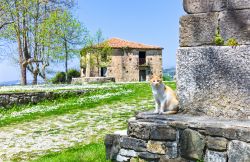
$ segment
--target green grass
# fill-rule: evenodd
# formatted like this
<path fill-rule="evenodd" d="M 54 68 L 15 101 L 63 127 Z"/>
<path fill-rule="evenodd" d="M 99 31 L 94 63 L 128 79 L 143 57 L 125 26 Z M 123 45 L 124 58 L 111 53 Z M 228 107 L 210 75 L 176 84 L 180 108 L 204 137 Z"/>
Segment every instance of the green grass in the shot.
<path fill-rule="evenodd" d="M 123 103 L 137 105 L 140 101 L 145 100 L 152 100 L 152 93 L 150 85 L 147 83 L 138 83 L 134 84 L 120 84 L 119 88 L 107 89 L 103 89 L 96 91 L 89 92 L 83 95 L 79 96 L 70 96 L 65 98 L 64 96 L 60 97 L 55 100 L 49 101 L 48 100 L 38 104 L 35 106 L 46 106 L 48 107 L 63 104 L 57 109 L 49 111 L 32 113 L 28 114 L 18 117 L 10 117 L 3 120 L 0 119 L 0 126 L 6 126 L 12 124 L 34 120 L 38 118 L 45 118 L 50 116 L 54 116 L 72 113 L 75 113 L 81 110 L 86 110 L 102 106 L 103 105 L 110 105 L 114 104 L 118 105 Z M 107 162 L 105 159 L 105 149 L 102 141 L 96 141 L 95 138 L 97 137 L 91 137 L 90 142 L 98 142 L 87 145 L 79 146 L 75 146 L 69 149 L 67 149 L 61 152 L 51 153 L 34 161 L 36 162 L 72 162 L 81 162 L 79 161 L 88 162 Z M 92 96 L 97 95 L 104 95 L 108 93 L 111 94 L 117 93 L 121 91 L 125 91 L 128 90 L 132 90 L 133 92 L 128 94 L 113 96 L 99 100 L 87 100 L 81 103 L 76 102 L 81 98 L 85 99 Z M 34 105 L 26 105 L 13 107 L 13 109 L 5 111 L 1 111 L 0 114 L 9 116 L 8 115 L 14 112 L 18 112 L 26 110 L 30 108 L 34 107 Z M 117 114 L 113 114 L 112 117 L 106 120 L 111 120 L 115 118 L 120 118 L 122 119 L 121 123 L 126 121 L 129 117 L 133 116 L 133 112 L 125 112 Z M 164 83 L 174 89 L 176 88 L 175 82 L 166 82 Z M 126 126 L 124 123 L 124 129 Z M 101 135 L 101 131 L 99 135 Z"/>
<path fill-rule="evenodd" d="M 50 107 L 55 106 L 59 104 L 61 105 L 56 109 L 49 111 L 43 111 L 32 113 L 25 114 L 21 116 L 16 117 L 10 116 L 14 112 L 19 112 L 34 108 L 34 105 L 15 106 L 7 110 L 0 110 L 0 114 L 7 117 L 4 119 L 0 119 L 0 127 L 10 124 L 18 123 L 26 121 L 29 121 L 40 118 L 45 117 L 70 113 L 74 113 L 79 110 L 94 108 L 98 106 L 115 103 L 121 101 L 124 103 L 136 102 L 144 99 L 148 99 L 152 98 L 152 94 L 150 86 L 148 83 L 137 83 L 135 84 L 123 84 L 119 86 L 121 88 L 105 89 L 100 89 L 96 91 L 87 92 L 87 93 L 80 96 L 72 95 L 73 96 L 65 94 L 54 100 L 47 100 L 36 105 L 38 108 L 36 109 L 41 109 L 44 107 Z M 133 93 L 125 95 L 114 96 L 97 101 L 99 102 L 92 101 L 88 101 L 81 103 L 77 103 L 79 97 L 86 98 L 95 95 L 103 95 L 109 93 L 116 93 L 123 90 L 133 90 Z M 167 82 L 167 86 L 168 85 L 174 89 L 175 89 L 175 82 Z"/>
<path fill-rule="evenodd" d="M 109 161 L 105 159 L 105 148 L 104 144 L 100 142 L 101 143 L 93 143 L 83 146 L 77 146 L 58 153 L 52 153 L 42 157 L 39 159 L 32 161 L 33 162 L 109 162 Z"/>

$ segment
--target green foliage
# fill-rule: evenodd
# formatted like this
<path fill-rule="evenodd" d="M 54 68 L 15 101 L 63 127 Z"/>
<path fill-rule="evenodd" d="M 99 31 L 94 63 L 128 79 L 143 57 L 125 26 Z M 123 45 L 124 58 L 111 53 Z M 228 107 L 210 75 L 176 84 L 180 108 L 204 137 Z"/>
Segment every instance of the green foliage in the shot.
<path fill-rule="evenodd" d="M 163 75 L 163 81 L 172 81 L 173 80 L 170 75 Z"/>
<path fill-rule="evenodd" d="M 71 83 L 73 77 L 74 78 L 80 77 L 80 72 L 74 69 L 70 69 L 70 71 L 69 69 L 67 73 L 68 75 L 68 81 L 66 82 Z"/>
<path fill-rule="evenodd" d="M 91 144 L 84 146 L 77 146 L 61 152 L 57 153 L 52 153 L 43 157 L 39 159 L 34 161 L 35 162 L 75 162 L 79 161 L 84 162 L 108 162 L 110 161 L 106 160 L 105 151 L 105 147 L 103 143 L 91 143 Z"/>
<path fill-rule="evenodd" d="M 59 72 L 57 73 L 56 73 L 55 77 L 51 79 L 51 82 L 54 84 L 58 84 L 61 83 L 59 84 L 64 83 L 66 82 L 66 78 L 65 80 L 66 76 L 65 72 Z"/>
<path fill-rule="evenodd" d="M 235 38 L 231 38 L 227 40 L 226 46 L 234 46 L 232 47 L 237 46 L 239 45 L 236 39 Z"/>
<path fill-rule="evenodd" d="M 90 61 L 91 67 L 106 67 L 111 63 L 111 59 L 112 49 L 106 41 L 104 41 L 104 39 L 100 30 L 98 30 L 95 35 L 96 36 L 88 36 L 88 39 L 87 37 L 86 42 L 87 42 L 84 48 L 80 51 L 81 57 L 81 67 L 86 67 L 86 66 L 88 62 L 87 58 L 87 54 L 90 54 Z"/>
<path fill-rule="evenodd" d="M 221 28 L 217 27 L 214 39 L 214 44 L 218 46 L 223 46 L 224 44 L 224 40 L 221 35 L 220 33 L 220 29 Z"/>
<path fill-rule="evenodd" d="M 66 82 L 66 73 L 64 72 L 60 72 L 56 73 L 55 77 L 52 78 L 51 81 L 53 84 L 58 84 L 67 83 L 71 83 L 72 78 L 80 77 L 80 72 L 74 69 L 70 69 L 70 71 L 69 69 L 67 73 L 68 77 L 68 79 Z"/>

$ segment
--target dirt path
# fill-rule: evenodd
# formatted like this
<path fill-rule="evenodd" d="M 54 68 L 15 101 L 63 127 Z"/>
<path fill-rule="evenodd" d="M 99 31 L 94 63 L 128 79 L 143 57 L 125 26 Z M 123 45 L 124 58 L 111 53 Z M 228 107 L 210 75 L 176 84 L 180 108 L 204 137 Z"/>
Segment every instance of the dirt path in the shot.
<path fill-rule="evenodd" d="M 138 103 L 126 104 L 121 103 L 99 107 L 91 109 L 78 111 L 77 113 L 71 114 L 67 114 L 38 119 L 29 122 L 25 122 L 18 124 L 5 126 L 0 128 L 0 161 L 13 161 L 11 160 L 25 161 L 39 157 L 50 152 L 60 151 L 66 148 L 71 147 L 77 144 L 87 144 L 102 139 L 105 134 L 126 128 L 126 121 L 131 115 L 133 111 L 153 109 L 153 101 L 142 101 Z"/>

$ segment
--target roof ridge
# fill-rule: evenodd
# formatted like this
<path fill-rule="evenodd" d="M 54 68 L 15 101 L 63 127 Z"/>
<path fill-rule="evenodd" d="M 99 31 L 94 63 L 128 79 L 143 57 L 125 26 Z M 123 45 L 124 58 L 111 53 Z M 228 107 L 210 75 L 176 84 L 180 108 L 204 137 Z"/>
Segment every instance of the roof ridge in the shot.
<path fill-rule="evenodd" d="M 149 49 L 163 49 L 162 47 L 158 46 L 152 45 L 136 42 L 123 39 L 117 37 L 113 37 L 109 39 L 107 39 L 107 41 L 110 45 L 111 47 L 116 48 L 120 48 L 127 47 L 134 48 Z"/>

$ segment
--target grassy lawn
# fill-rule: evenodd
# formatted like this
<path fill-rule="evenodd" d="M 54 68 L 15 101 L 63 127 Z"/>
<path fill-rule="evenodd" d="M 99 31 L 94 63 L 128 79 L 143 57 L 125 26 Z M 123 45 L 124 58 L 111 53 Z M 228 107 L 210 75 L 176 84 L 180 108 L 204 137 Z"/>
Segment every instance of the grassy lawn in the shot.
<path fill-rule="evenodd" d="M 39 103 L 36 105 L 27 105 L 15 107 L 9 110 L 1 111 L 0 114 L 0 123 L 2 134 L 9 131 L 11 133 L 21 127 L 23 132 L 27 131 L 27 135 L 23 133 L 20 135 L 22 139 L 33 138 L 36 140 L 44 136 L 45 139 L 55 137 L 46 141 L 52 146 L 46 150 L 35 153 L 36 152 L 31 150 L 25 154 L 22 152 L 14 154 L 11 158 L 5 155 L 4 159 L 10 159 L 14 161 L 33 159 L 40 162 L 69 161 L 93 161 L 100 162 L 105 161 L 105 151 L 103 143 L 103 138 L 105 134 L 114 132 L 116 130 L 126 129 L 127 125 L 126 120 L 133 116 L 136 111 L 143 111 L 152 110 L 154 106 L 151 89 L 149 83 L 138 83 L 130 84 L 117 84 L 108 88 L 103 88 L 78 96 L 61 97 L 51 101 L 46 101 Z M 175 89 L 175 82 L 167 82 L 166 84 Z M 26 148 L 32 147 L 37 143 L 33 143 Z M 26 146 L 25 142 L 30 144 L 30 141 L 23 141 Z M 13 148 L 13 150 L 17 150 L 19 148 Z M 0 152 L 0 161 L 1 159 L 1 150 Z M 63 144 L 64 141 L 69 143 Z M 18 137 L 16 141 L 20 141 Z M 41 148 L 45 146 L 37 146 Z M 57 146 L 57 150 L 53 149 Z M 33 137 L 35 133 L 37 136 Z M 75 137 L 77 139 L 70 139 Z"/>
<path fill-rule="evenodd" d="M 73 148 L 69 149 L 59 153 L 52 153 L 34 161 L 32 162 L 111 162 L 105 159 L 105 148 L 104 144 L 100 142 L 101 143 L 93 143 L 83 146 L 77 146 Z"/>

